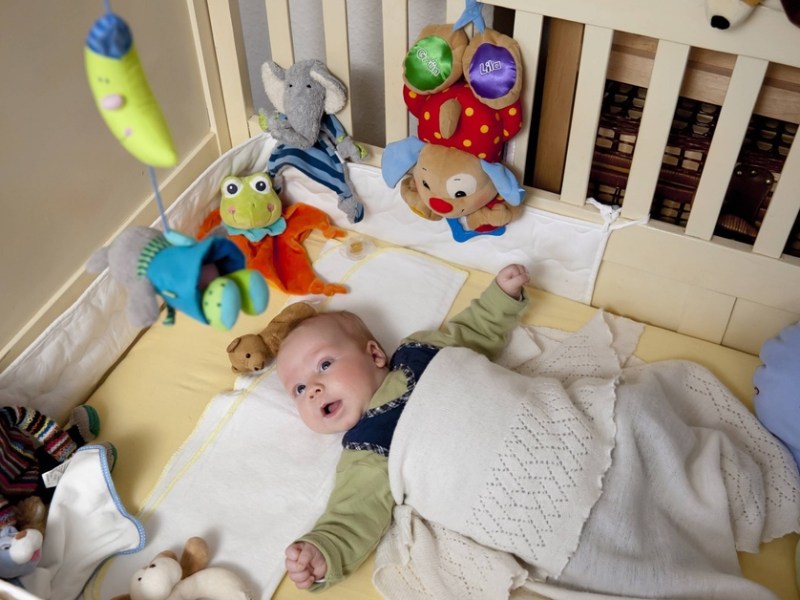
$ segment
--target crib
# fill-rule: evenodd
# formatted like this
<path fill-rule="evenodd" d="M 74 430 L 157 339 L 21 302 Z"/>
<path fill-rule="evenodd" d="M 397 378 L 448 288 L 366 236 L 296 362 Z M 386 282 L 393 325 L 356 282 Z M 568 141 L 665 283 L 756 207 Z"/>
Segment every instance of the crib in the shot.
<path fill-rule="evenodd" d="M 711 370 L 743 402 L 752 409 L 752 378 L 763 343 L 800 318 L 800 150 L 794 142 L 800 117 L 800 32 L 774 0 L 758 5 L 744 23 L 725 31 L 710 27 L 702 0 L 681 0 L 643 5 L 635 0 L 487 0 L 493 26 L 519 42 L 524 68 L 522 130 L 507 144 L 503 160 L 524 187 L 525 218 L 536 225 L 514 234 L 514 221 L 506 234 L 473 251 L 415 217 L 379 177 L 383 148 L 416 132 L 404 102 L 400 67 L 417 32 L 410 29 L 409 3 L 386 1 L 368 5 L 380 16 L 378 60 L 368 78 L 356 68 L 346 0 L 319 2 L 325 64 L 352 92 L 338 119 L 369 152 L 364 163 L 349 168 L 367 208 L 364 222 L 351 224 L 332 211 L 332 219 L 352 236 L 365 236 L 387 255 L 398 248 L 419 253 L 465 274 L 439 318 L 457 312 L 487 284 L 498 262 L 486 252 L 528 260 L 534 274 L 527 325 L 575 331 L 600 309 L 645 324 L 636 355 L 644 361 L 678 358 L 697 361 Z M 215 331 L 184 318 L 169 328 L 159 323 L 142 333 L 125 324 L 123 293 L 103 274 L 34 340 L 0 374 L 0 398 L 25 398 L 27 403 L 60 416 L 77 403 L 87 402 L 101 413 L 103 439 L 113 440 L 121 455 L 112 477 L 121 502 L 148 529 L 148 543 L 137 539 L 125 564 L 145 563 L 162 548 L 150 530 L 164 529 L 174 489 L 192 467 L 193 459 L 174 456 L 214 445 L 212 419 L 224 424 L 232 413 L 211 414 L 211 400 L 222 392 L 234 404 L 249 393 L 256 380 L 232 376 L 223 351 L 233 336 L 258 331 L 291 297 L 274 289 L 265 315 L 242 316 L 231 331 Z M 167 211 L 175 227 L 193 233 L 218 200 L 217 191 L 222 171 L 261 165 L 273 142 L 261 126 L 250 83 L 258 69 L 246 52 L 239 1 L 186 2 L 204 96 L 210 132 L 163 184 L 176 198 Z M 772 590 L 782 600 L 796 599 L 794 553 L 796 534 L 763 545 L 760 553 L 739 555 L 744 575 Z M 264 0 L 271 58 L 280 65 L 294 64 L 302 40 L 292 26 L 304 18 L 291 0 Z M 736 173 L 744 164 L 767 168 L 771 177 L 762 195 L 747 206 L 735 206 Z M 370 558 L 352 579 L 322 594 L 330 598 L 376 598 Z M 285 190 L 289 197 L 328 210 L 333 206 L 324 191 L 291 172 Z M 82 597 L 106 600 L 117 557 L 96 570 Z M 198 523 L 198 529 L 219 545 L 222 565 L 237 568 L 236 554 L 224 554 L 232 532 Z M 305 242 L 317 265 L 342 253 L 317 234 Z M 555 271 L 532 267 L 558 244 L 559 235 L 570 244 Z M 304 595 L 286 581 L 259 589 L 259 597 L 298 598 Z M 445 22 L 453 23 L 464 11 L 463 0 L 446 0 Z M 72 343 L 71 351 L 57 358 L 46 352 L 53 340 Z M 80 341 L 79 329 L 106 332 L 96 348 L 94 336 Z M 377 122 L 362 116 L 382 96 Z M 42 379 L 36 374 L 56 363 L 60 375 Z M 280 580 L 280 564 L 269 581 Z M 330 276 L 346 276 L 339 266 Z"/>

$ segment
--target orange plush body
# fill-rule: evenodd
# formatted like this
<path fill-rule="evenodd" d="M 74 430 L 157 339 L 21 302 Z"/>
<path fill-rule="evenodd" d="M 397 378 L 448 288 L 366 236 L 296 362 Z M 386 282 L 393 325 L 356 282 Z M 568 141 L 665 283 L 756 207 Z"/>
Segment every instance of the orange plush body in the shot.
<path fill-rule="evenodd" d="M 307 204 L 297 203 L 284 208 L 283 216 L 286 221 L 286 228 L 281 234 L 274 236 L 267 236 L 257 242 L 250 241 L 243 235 L 233 235 L 229 238 L 242 250 L 248 268 L 257 270 L 270 282 L 282 291 L 291 294 L 322 294 L 330 296 L 339 293 L 347 293 L 347 288 L 343 285 L 323 282 L 315 273 L 303 242 L 313 230 L 318 229 L 327 238 L 335 238 L 345 235 L 345 231 L 334 226 L 325 212 Z M 207 216 L 201 226 L 197 237 L 202 238 L 222 223 L 220 212 L 216 210 Z"/>

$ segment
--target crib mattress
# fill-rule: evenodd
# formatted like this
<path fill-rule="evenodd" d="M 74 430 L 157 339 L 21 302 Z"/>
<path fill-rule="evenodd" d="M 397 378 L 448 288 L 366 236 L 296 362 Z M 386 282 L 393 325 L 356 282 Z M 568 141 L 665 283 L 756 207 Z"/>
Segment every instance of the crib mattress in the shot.
<path fill-rule="evenodd" d="M 243 315 L 231 331 L 217 331 L 187 318 L 179 318 L 173 327 L 158 323 L 143 334 L 94 392 L 88 402 L 99 411 L 102 426 L 101 439 L 113 442 L 120 453 L 113 476 L 120 498 L 131 513 L 138 514 L 169 460 L 191 433 L 210 400 L 220 391 L 232 389 L 236 377 L 229 368 L 225 348 L 235 336 L 260 330 L 287 300 L 287 296 L 271 288 L 271 301 L 266 314 L 255 317 Z M 695 361 L 707 367 L 752 410 L 752 374 L 760 362 L 758 357 L 647 325 L 635 354 L 640 358 L 649 361 L 677 358 Z M 782 600 L 797 600 L 799 596 L 794 583 L 794 548 L 798 536 L 788 536 L 765 545 L 758 555 L 740 554 L 740 561 L 745 575 L 772 590 Z M 574 331 L 589 321 L 596 310 L 583 304 L 531 288 L 531 304 L 523 319 L 523 323 Z M 316 596 L 322 598 L 374 599 L 380 597 L 371 584 L 373 560 L 369 559 L 348 581 Z M 492 275 L 472 269 L 450 311 L 451 315 L 461 310 L 489 284 Z M 272 597 L 281 600 L 308 598 L 307 592 L 299 591 L 285 578 Z M 322 237 L 313 235 L 306 243 L 313 257 L 322 248 Z M 143 564 L 162 548 L 146 548 L 141 552 Z"/>

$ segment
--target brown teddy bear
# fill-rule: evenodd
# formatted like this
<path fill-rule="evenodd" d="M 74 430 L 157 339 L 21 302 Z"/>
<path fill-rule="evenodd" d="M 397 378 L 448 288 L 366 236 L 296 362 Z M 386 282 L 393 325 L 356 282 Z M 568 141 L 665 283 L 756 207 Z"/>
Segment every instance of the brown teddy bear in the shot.
<path fill-rule="evenodd" d="M 226 347 L 233 373 L 247 373 L 260 371 L 274 359 L 282 340 L 302 321 L 317 314 L 317 310 L 310 304 L 303 302 L 288 305 L 268 324 L 266 328 L 257 334 L 247 334 L 236 338 Z"/>
<path fill-rule="evenodd" d="M 207 543 L 200 536 L 187 539 L 180 560 L 173 551 L 162 551 L 146 566 L 136 571 L 131 578 L 130 593 L 114 597 L 112 600 L 169 600 L 173 599 L 192 600 L 201 598 L 211 600 L 251 600 L 252 598 L 243 581 L 231 571 L 221 568 L 206 568 L 209 562 L 209 549 Z"/>

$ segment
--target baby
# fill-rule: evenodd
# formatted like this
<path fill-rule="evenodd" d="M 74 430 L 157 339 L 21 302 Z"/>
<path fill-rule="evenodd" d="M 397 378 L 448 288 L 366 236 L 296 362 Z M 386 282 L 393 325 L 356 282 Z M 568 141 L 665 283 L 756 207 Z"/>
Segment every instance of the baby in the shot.
<path fill-rule="evenodd" d="M 448 346 L 466 347 L 490 358 L 498 354 L 505 345 L 507 334 L 517 325 L 519 315 L 528 304 L 523 287 L 530 279 L 523 265 L 512 264 L 501 269 L 493 282 L 477 300 L 451 320 L 444 331 L 419 332 L 405 339 L 390 358 L 361 320 L 350 312 L 322 313 L 302 321 L 284 338 L 277 355 L 277 374 L 296 405 L 302 421 L 317 433 L 344 433 L 344 449 L 337 468 L 336 481 L 325 512 L 310 531 L 286 549 L 286 566 L 289 578 L 301 589 L 320 589 L 337 583 L 355 571 L 374 549 L 391 522 L 394 505 L 388 477 L 388 457 L 395 426 L 418 380 L 439 349 Z"/>

